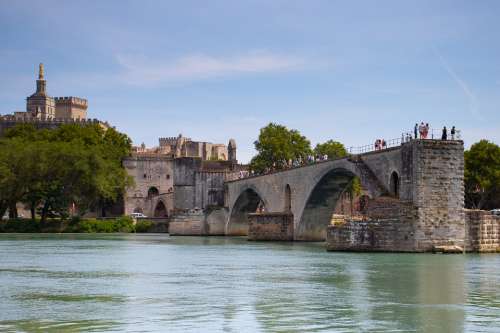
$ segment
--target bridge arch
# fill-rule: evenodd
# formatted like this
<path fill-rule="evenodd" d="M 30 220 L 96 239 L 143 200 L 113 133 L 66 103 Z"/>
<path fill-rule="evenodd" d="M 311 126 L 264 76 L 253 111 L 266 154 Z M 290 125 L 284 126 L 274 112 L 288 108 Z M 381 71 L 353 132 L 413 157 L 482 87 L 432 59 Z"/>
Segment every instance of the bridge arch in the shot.
<path fill-rule="evenodd" d="M 300 218 L 296 223 L 295 230 L 295 240 L 322 241 L 326 238 L 326 227 L 329 225 L 336 206 L 339 199 L 354 179 L 358 174 L 355 169 L 339 168 L 335 168 L 326 171 L 317 178 L 318 180 L 311 189 L 304 204 Z"/>
<path fill-rule="evenodd" d="M 257 212 L 258 211 L 267 211 L 268 205 L 266 201 L 258 192 L 258 190 L 250 186 L 244 189 L 239 195 L 234 204 L 229 215 L 228 221 L 226 225 L 226 235 L 236 235 L 241 236 L 248 235 L 248 214 Z"/>

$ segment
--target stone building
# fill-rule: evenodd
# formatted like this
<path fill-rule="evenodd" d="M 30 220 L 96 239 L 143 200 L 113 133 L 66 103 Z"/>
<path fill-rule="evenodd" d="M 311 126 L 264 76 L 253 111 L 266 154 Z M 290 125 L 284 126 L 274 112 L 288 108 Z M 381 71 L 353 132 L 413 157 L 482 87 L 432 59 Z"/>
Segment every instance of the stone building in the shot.
<path fill-rule="evenodd" d="M 87 113 L 88 103 L 86 99 L 77 97 L 51 97 L 47 91 L 47 84 L 44 74 L 44 68 L 43 64 L 39 64 L 39 73 L 36 82 L 36 91 L 26 99 L 26 111 L 16 111 L 11 114 L 4 115 L 0 115 L 0 136 L 5 129 L 12 127 L 19 123 L 31 123 L 37 128 L 54 128 L 66 123 L 71 123 L 86 124 L 90 122 L 98 122 L 104 124 L 96 120 L 87 120 Z"/>
<path fill-rule="evenodd" d="M 135 185 L 127 190 L 125 197 L 125 214 L 129 215 L 135 212 L 140 212 L 149 217 L 170 217 L 196 210 L 202 212 L 210 207 L 222 207 L 224 202 L 224 181 L 237 177 L 243 167 L 237 164 L 235 141 L 231 139 L 228 145 L 194 141 L 179 134 L 179 137 L 159 138 L 159 147 L 148 148 L 143 144 L 138 147 L 134 147 L 132 156 L 124 160 L 124 165 L 129 175 L 134 179 Z"/>
<path fill-rule="evenodd" d="M 87 119 L 88 100 L 77 97 L 56 97 L 54 98 L 48 95 L 47 90 L 47 84 L 44 75 L 44 67 L 42 63 L 39 63 L 39 70 L 38 79 L 36 82 L 36 89 L 35 93 L 27 97 L 26 108 L 26 112 L 15 112 L 14 114 L 15 118 L 19 118 L 58 119 Z"/>
<path fill-rule="evenodd" d="M 149 153 L 158 154 L 168 156 L 175 158 L 184 157 L 197 157 L 203 160 L 218 160 L 222 161 L 229 160 L 236 162 L 236 153 L 235 142 L 231 139 L 228 146 L 221 144 L 199 141 L 194 141 L 190 138 L 185 137 L 180 134 L 176 137 L 167 137 L 159 138 L 159 146 L 148 148 L 143 144 L 138 147 L 133 147 L 133 151 L 137 154 L 142 154 Z M 229 158 L 229 150 L 231 150 L 232 158 Z"/>

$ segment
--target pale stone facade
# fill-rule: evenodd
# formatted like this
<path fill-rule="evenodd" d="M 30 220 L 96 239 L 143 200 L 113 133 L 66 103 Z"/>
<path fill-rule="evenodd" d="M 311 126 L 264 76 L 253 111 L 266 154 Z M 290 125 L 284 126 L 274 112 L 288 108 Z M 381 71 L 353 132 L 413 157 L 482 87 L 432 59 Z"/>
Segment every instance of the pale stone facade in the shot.
<path fill-rule="evenodd" d="M 236 160 L 236 152 L 235 148 L 231 152 L 232 161 L 228 161 L 228 148 L 223 144 L 216 144 L 205 142 L 198 142 L 179 135 L 178 137 L 164 138 L 159 138 L 159 147 L 148 148 L 143 144 L 138 147 L 134 147 L 132 156 L 124 160 L 124 165 L 128 173 L 135 180 L 135 186 L 128 189 L 125 198 L 125 214 L 129 215 L 135 212 L 140 212 L 149 217 L 175 217 L 187 213 L 192 210 L 197 210 L 201 212 L 209 207 L 222 207 L 224 202 L 224 181 L 235 178 L 240 170 Z M 235 141 L 231 140 L 230 145 L 235 147 Z"/>
<path fill-rule="evenodd" d="M 47 83 L 44 76 L 44 65 L 40 63 L 39 68 L 38 80 L 36 82 L 36 91 L 26 99 L 26 111 L 15 111 L 12 115 L 0 116 L 0 120 L 6 119 L 11 120 L 21 120 L 32 119 L 47 120 L 60 119 L 81 120 L 87 118 L 87 113 L 88 103 L 86 99 L 75 97 L 56 97 L 54 98 L 48 95 L 47 90 Z"/>
<path fill-rule="evenodd" d="M 127 189 L 124 202 L 125 206 L 125 214 L 129 215 L 135 212 L 144 214 L 150 217 L 163 217 L 170 216 L 173 209 L 173 159 L 167 156 L 153 155 L 135 155 L 124 160 L 123 164 L 129 174 L 134 180 L 135 186 Z"/>
<path fill-rule="evenodd" d="M 87 112 L 88 104 L 87 100 L 77 97 L 55 97 L 56 114 L 56 118 L 65 119 L 85 119 L 87 116 Z"/>
<path fill-rule="evenodd" d="M 219 144 L 201 141 L 194 141 L 190 138 L 182 136 L 180 133 L 177 137 L 167 137 L 159 138 L 159 146 L 148 148 L 143 144 L 139 146 L 132 147 L 135 154 L 154 154 L 167 155 L 174 158 L 185 157 L 196 157 L 205 160 L 223 161 L 230 160 L 236 163 L 236 148 L 229 148 L 233 146 L 235 147 L 235 143 L 233 139 L 230 140 L 229 145 Z M 231 158 L 229 158 L 229 149 L 231 149 Z"/>

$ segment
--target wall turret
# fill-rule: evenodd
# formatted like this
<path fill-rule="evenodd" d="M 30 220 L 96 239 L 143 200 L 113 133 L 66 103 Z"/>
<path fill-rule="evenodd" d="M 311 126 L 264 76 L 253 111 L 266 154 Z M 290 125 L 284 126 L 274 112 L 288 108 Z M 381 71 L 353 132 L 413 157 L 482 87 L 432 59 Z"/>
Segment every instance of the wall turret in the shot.
<path fill-rule="evenodd" d="M 237 161 L 237 153 L 236 155 L 237 150 L 236 143 L 234 139 L 230 139 L 229 141 L 228 148 L 228 160 L 236 163 Z"/>

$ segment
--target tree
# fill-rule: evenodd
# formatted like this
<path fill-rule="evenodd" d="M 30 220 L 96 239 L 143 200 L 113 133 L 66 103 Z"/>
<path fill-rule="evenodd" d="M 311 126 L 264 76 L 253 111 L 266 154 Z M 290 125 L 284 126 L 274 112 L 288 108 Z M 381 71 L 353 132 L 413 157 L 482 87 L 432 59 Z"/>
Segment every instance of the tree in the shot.
<path fill-rule="evenodd" d="M 261 129 L 258 140 L 254 142 L 255 148 L 258 153 L 250 162 L 250 168 L 257 172 L 261 172 L 268 168 L 274 168 L 279 169 L 283 168 L 287 165 L 289 160 L 295 160 L 300 158 L 305 160 L 312 152 L 310 142 L 295 129 L 289 129 L 282 125 L 271 123 Z"/>
<path fill-rule="evenodd" d="M 0 197 L 0 212 L 4 213 L 7 207 L 11 207 L 18 202 L 23 202 L 30 206 L 32 218 L 38 208 L 43 223 L 49 215 L 64 217 L 68 216 L 70 206 L 77 205 L 80 215 L 91 209 L 98 209 L 104 205 L 116 202 L 123 194 L 132 181 L 122 166 L 122 159 L 130 154 L 131 142 L 127 136 L 111 128 L 105 129 L 96 124 L 84 126 L 73 124 L 50 130 L 36 130 L 30 126 L 18 126 L 8 131 L 5 138 L 0 140 Z"/>
<path fill-rule="evenodd" d="M 357 176 L 354 176 L 345 189 L 345 191 L 348 195 L 350 201 L 350 205 L 351 215 L 353 211 L 353 206 L 354 200 L 355 198 L 360 196 L 362 193 L 361 179 Z"/>
<path fill-rule="evenodd" d="M 341 158 L 347 156 L 347 151 L 342 143 L 336 141 L 330 140 L 329 140 L 324 143 L 320 144 L 319 142 L 314 149 L 314 153 L 317 155 L 327 155 L 329 159 L 334 159 Z"/>
<path fill-rule="evenodd" d="M 7 209 L 9 209 L 9 215 L 13 218 L 17 217 L 16 203 L 21 201 L 26 191 L 26 186 L 28 182 L 28 177 L 31 171 L 30 166 L 33 159 L 32 153 L 30 148 L 24 145 L 24 141 L 15 140 L 0 140 L 0 216 L 4 215 Z"/>
<path fill-rule="evenodd" d="M 494 206 L 500 204 L 500 147 L 497 145 L 486 140 L 481 140 L 471 146 L 469 150 L 465 152 L 464 156 L 465 162 L 464 174 L 465 178 L 465 196 L 466 206 L 470 208 L 481 209 L 486 209 L 499 208 Z"/>

